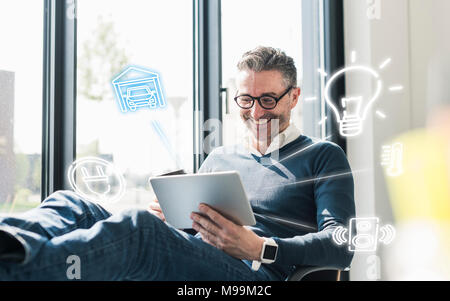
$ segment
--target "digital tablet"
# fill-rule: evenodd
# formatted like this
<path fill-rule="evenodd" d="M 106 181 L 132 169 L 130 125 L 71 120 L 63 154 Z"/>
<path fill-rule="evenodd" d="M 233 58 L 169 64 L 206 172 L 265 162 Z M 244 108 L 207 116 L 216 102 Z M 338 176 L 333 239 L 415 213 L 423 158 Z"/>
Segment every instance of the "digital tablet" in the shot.
<path fill-rule="evenodd" d="M 198 208 L 199 204 L 204 203 L 210 206 L 228 219 L 239 225 L 255 225 L 256 223 L 252 209 L 248 200 L 240 177 L 237 171 L 206 173 L 196 174 L 163 176 L 150 178 L 149 182 L 155 193 L 167 222 L 178 229 L 188 229 L 192 228 L 192 221 L 190 217 L 191 212 L 198 212 Z"/>

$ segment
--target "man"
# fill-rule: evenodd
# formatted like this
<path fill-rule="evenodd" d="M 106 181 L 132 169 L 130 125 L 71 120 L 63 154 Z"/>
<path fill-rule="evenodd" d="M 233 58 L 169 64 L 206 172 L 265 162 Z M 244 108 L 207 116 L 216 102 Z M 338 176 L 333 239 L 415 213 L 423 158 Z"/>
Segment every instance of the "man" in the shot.
<path fill-rule="evenodd" d="M 226 148 L 218 148 L 210 154 L 202 166 L 200 172 L 239 170 L 258 223 L 254 227 L 237 226 L 206 205 L 200 206 L 199 210 L 203 215 L 192 213 L 193 227 L 199 233 L 194 236 L 175 229 L 164 222 L 164 217 L 157 202 L 152 203 L 150 210 L 129 210 L 117 215 L 112 215 L 98 205 L 88 202 L 71 192 L 57 192 L 44 201 L 41 206 L 26 213 L 19 218 L 5 217 L 0 219 L 0 242 L 3 246 L 3 259 L 0 263 L 0 279 L 66 279 L 67 259 L 72 255 L 78 256 L 81 268 L 80 279 L 86 280 L 284 280 L 297 266 L 308 265 L 346 267 L 350 264 L 352 255 L 332 242 L 332 232 L 337 226 L 344 225 L 355 213 L 353 194 L 353 180 L 348 163 L 342 150 L 332 143 L 312 140 L 302 135 L 290 122 L 290 113 L 297 103 L 301 92 L 296 83 L 296 69 L 292 59 L 279 50 L 266 47 L 259 47 L 243 55 L 239 63 L 238 92 L 235 100 L 241 111 L 240 115 L 253 137 L 250 143 L 239 146 L 230 151 Z M 315 225 L 319 231 L 296 228 L 277 221 L 281 219 Z M 273 152 L 278 152 L 278 160 L 270 164 L 262 164 L 262 160 L 270 157 Z M 272 120 L 278 120 L 279 133 L 273 136 Z"/>

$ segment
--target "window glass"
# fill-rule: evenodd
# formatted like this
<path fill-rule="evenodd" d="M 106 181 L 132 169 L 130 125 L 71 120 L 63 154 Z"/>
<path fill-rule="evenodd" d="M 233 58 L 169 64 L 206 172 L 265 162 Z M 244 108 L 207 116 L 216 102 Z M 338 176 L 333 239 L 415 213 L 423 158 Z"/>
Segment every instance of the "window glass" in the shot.
<path fill-rule="evenodd" d="M 0 49 L 0 213 L 12 213 L 24 211 L 39 205 L 41 197 L 41 169 L 42 125 L 43 35 L 43 5 L 42 1 L 29 0 L 25 1 L 0 1 L 0 41 L 2 41 Z"/>
<path fill-rule="evenodd" d="M 239 116 L 239 108 L 234 101 L 236 90 L 235 78 L 237 69 L 236 65 L 243 53 L 259 46 L 268 46 L 281 49 L 294 59 L 298 72 L 298 84 L 301 84 L 302 72 L 302 2 L 295 0 L 284 0 L 275 2 L 271 0 L 228 0 L 222 2 L 222 86 L 228 88 L 228 98 L 227 102 L 229 114 L 226 113 L 226 108 L 224 108 L 223 125 L 224 145 L 239 143 L 242 132 L 242 123 Z M 300 101 L 292 113 L 291 120 L 299 129 L 303 129 L 302 120 L 302 105 Z M 235 126 L 239 124 L 239 129 Z"/>
<path fill-rule="evenodd" d="M 184 0 L 154 1 L 139 1 L 135 0 L 123 2 L 106 0 L 91 1 L 79 0 L 77 10 L 78 31 L 77 86 L 77 159 L 92 157 L 100 158 L 112 164 L 123 175 L 126 185 L 125 194 L 112 208 L 146 207 L 154 195 L 148 183 L 149 177 L 181 169 L 192 173 L 193 165 L 193 107 L 192 92 L 193 72 L 192 68 L 193 49 L 192 2 Z M 129 83 L 138 78 L 144 82 Z"/>

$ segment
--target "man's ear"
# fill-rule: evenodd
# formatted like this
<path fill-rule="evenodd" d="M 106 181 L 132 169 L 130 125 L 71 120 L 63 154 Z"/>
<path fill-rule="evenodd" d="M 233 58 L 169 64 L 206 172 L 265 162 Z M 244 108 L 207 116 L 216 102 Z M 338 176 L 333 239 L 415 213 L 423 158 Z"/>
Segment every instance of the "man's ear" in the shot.
<path fill-rule="evenodd" d="M 301 90 L 298 86 L 298 88 L 295 88 L 292 90 L 293 94 L 292 93 L 293 98 L 291 102 L 290 110 L 291 108 L 291 110 L 295 108 L 298 103 L 299 98 L 301 94 Z"/>

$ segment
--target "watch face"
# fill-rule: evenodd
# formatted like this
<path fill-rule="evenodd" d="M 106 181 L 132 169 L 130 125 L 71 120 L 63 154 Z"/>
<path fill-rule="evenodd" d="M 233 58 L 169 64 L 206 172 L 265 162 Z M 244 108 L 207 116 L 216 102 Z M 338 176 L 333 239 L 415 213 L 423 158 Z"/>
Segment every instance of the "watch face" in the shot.
<path fill-rule="evenodd" d="M 275 259 L 277 248 L 276 246 L 266 245 L 265 248 L 263 255 L 263 259 L 271 260 L 275 260 Z"/>

